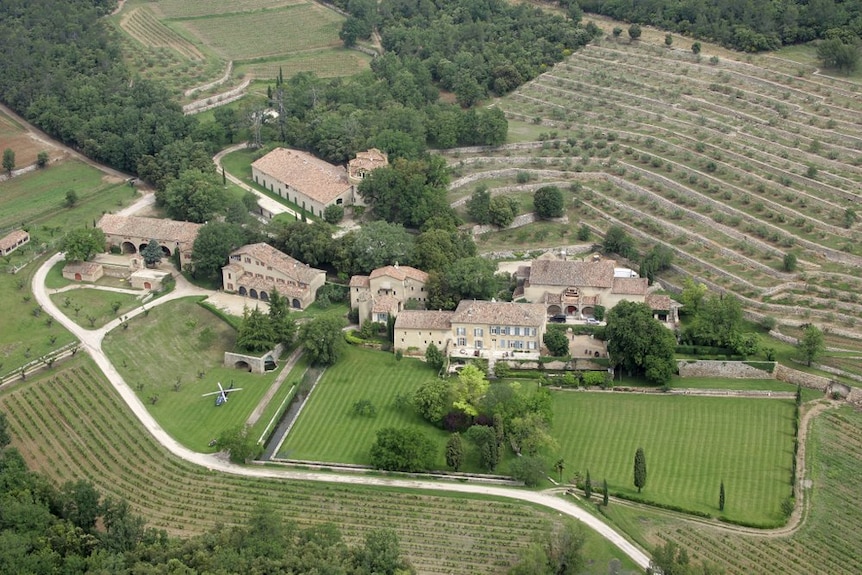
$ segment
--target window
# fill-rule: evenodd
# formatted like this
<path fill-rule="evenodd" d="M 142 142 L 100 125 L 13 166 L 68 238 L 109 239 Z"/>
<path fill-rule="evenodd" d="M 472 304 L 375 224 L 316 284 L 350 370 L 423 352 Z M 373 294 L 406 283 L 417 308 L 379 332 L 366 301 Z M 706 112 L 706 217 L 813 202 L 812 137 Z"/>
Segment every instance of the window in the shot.
<path fill-rule="evenodd" d="M 507 344 L 507 340 L 503 339 L 501 339 L 500 342 L 500 348 L 505 349 Z"/>
<path fill-rule="evenodd" d="M 482 337 L 483 335 L 483 328 L 474 328 L 473 333 L 474 337 Z"/>
<path fill-rule="evenodd" d="M 466 346 L 466 338 L 464 337 L 459 337 L 457 340 L 457 345 L 460 346 Z"/>
<path fill-rule="evenodd" d="M 457 327 L 456 330 L 456 335 L 459 336 L 465 336 L 466 334 L 466 328 L 464 327 Z"/>
<path fill-rule="evenodd" d="M 532 350 L 538 349 L 537 348 L 537 342 L 533 341 L 529 341 L 528 343 L 527 341 L 527 349 Z"/>
<path fill-rule="evenodd" d="M 515 327 L 514 330 L 514 335 L 519 336 L 521 335 L 521 328 L 519 327 Z"/>

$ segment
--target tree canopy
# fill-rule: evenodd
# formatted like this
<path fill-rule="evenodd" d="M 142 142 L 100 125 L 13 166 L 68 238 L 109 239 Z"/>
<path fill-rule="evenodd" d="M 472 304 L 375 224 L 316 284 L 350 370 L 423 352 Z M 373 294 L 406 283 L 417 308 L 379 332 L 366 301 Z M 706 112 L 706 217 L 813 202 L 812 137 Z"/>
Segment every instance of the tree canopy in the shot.
<path fill-rule="evenodd" d="M 239 225 L 216 221 L 211 221 L 201 227 L 193 245 L 191 258 L 195 275 L 214 280 L 221 280 L 221 268 L 226 265 L 230 252 L 242 246 L 245 240 L 243 229 Z"/>
<path fill-rule="evenodd" d="M 105 236 L 101 229 L 97 228 L 76 228 L 66 234 L 61 243 L 60 249 L 65 253 L 65 261 L 88 261 L 92 256 L 105 250 L 106 241 Z"/>
<path fill-rule="evenodd" d="M 156 194 L 156 203 L 165 207 L 168 215 L 174 219 L 199 223 L 204 223 L 212 219 L 226 208 L 228 204 L 226 192 L 219 178 L 212 170 L 202 171 L 195 169 L 188 169 L 181 172 L 177 179 L 171 179 L 161 191 L 157 189 Z"/>
<path fill-rule="evenodd" d="M 559 218 L 563 216 L 565 212 L 563 192 L 556 186 L 545 186 L 538 189 L 534 195 L 534 206 L 536 215 L 543 219 Z"/>
<path fill-rule="evenodd" d="M 421 431 L 412 427 L 400 429 L 390 427 L 378 430 L 376 440 L 371 449 L 371 463 L 374 468 L 395 471 L 414 472 L 427 470 L 433 465 L 434 451 L 434 442 Z"/>
<path fill-rule="evenodd" d="M 340 318 L 329 316 L 320 316 L 303 325 L 300 334 L 300 338 L 312 365 L 329 366 L 337 362 L 346 344 L 341 332 L 342 322 Z"/>
<path fill-rule="evenodd" d="M 379 168 L 371 172 L 359 185 L 358 192 L 370 207 L 375 215 L 392 223 L 402 224 L 407 227 L 418 228 L 427 220 L 433 216 L 450 209 L 446 200 L 446 186 L 448 182 L 448 170 L 445 166 L 445 160 L 440 156 L 431 156 L 426 159 L 418 160 L 397 159 L 388 166 Z"/>
<path fill-rule="evenodd" d="M 675 335 L 652 316 L 652 311 L 646 304 L 627 301 L 621 301 L 606 313 L 608 350 L 612 363 L 632 374 L 644 375 L 650 383 L 661 385 L 668 383 L 676 369 L 674 358 L 676 343 Z"/>

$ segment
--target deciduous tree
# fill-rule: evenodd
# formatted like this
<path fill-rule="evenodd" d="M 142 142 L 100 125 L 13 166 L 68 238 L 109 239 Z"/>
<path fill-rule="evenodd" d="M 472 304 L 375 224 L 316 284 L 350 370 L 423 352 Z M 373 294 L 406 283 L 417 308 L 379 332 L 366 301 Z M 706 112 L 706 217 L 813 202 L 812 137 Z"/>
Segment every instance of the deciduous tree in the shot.
<path fill-rule="evenodd" d="M 489 206 L 489 223 L 502 228 L 508 227 L 514 220 L 517 215 L 520 208 L 520 204 L 516 198 L 501 195 L 491 198 Z"/>
<path fill-rule="evenodd" d="M 375 443 L 371 449 L 371 463 L 374 468 L 395 471 L 414 472 L 428 470 L 433 463 L 434 444 L 424 433 L 415 428 L 399 428 L 389 427 L 378 431 Z"/>
<path fill-rule="evenodd" d="M 10 176 L 15 167 L 15 152 L 10 148 L 6 148 L 3 153 L 2 166 L 4 171 Z"/>
<path fill-rule="evenodd" d="M 69 262 L 74 261 L 87 261 L 95 254 L 103 252 L 105 248 L 105 236 L 101 229 L 97 228 L 76 228 L 66 234 L 61 243 L 61 250 L 65 252 L 65 260 Z"/>
<path fill-rule="evenodd" d="M 607 231 L 603 243 L 603 250 L 607 253 L 615 253 L 625 258 L 632 259 L 637 256 L 634 241 L 625 231 L 621 226 L 613 225 Z"/>
<path fill-rule="evenodd" d="M 548 349 L 550 355 L 557 357 L 561 357 L 569 355 L 569 340 L 565 333 L 559 330 L 552 330 L 548 329 L 543 337 L 543 342 Z"/>
<path fill-rule="evenodd" d="M 515 459 L 510 465 L 510 472 L 512 477 L 517 480 L 524 482 L 525 486 L 532 487 L 539 485 L 546 475 L 546 463 L 544 459 L 538 456 L 532 456 L 528 455 Z"/>
<path fill-rule="evenodd" d="M 459 374 L 457 380 L 452 387 L 452 393 L 453 401 L 452 406 L 470 416 L 477 416 L 480 403 L 488 388 L 489 383 L 483 371 L 471 363 L 464 367 Z"/>
<path fill-rule="evenodd" d="M 652 311 L 646 304 L 627 301 L 621 301 L 606 314 L 607 323 L 606 334 L 608 341 L 608 350 L 612 363 L 632 374 L 637 373 L 642 374 L 653 384 L 662 385 L 668 383 L 676 368 L 674 357 L 676 342 L 673 333 L 652 317 Z"/>
<path fill-rule="evenodd" d="M 534 207 L 536 215 L 543 219 L 559 218 L 563 216 L 565 212 L 563 192 L 556 186 L 544 186 L 536 191 L 534 195 Z"/>
<path fill-rule="evenodd" d="M 442 353 L 432 341 L 426 349 L 425 358 L 427 363 L 435 372 L 439 374 L 443 367 L 445 362 L 445 359 Z"/>
<path fill-rule="evenodd" d="M 449 381 L 439 378 L 435 378 L 426 381 L 419 386 L 414 393 L 413 398 L 413 404 L 420 416 L 427 421 L 438 426 L 451 408 L 453 399 L 451 387 Z"/>
<path fill-rule="evenodd" d="M 361 229 L 354 233 L 354 239 L 351 251 L 352 265 L 356 273 L 367 273 L 376 268 L 397 263 L 409 264 L 414 247 L 414 238 L 402 225 L 388 223 L 384 221 L 375 221 L 365 225 Z"/>
<path fill-rule="evenodd" d="M 799 340 L 798 344 L 798 348 L 806 365 L 810 367 L 813 363 L 825 349 L 825 344 L 823 332 L 816 326 L 812 324 L 809 324 L 804 328 L 802 336 Z"/>
<path fill-rule="evenodd" d="M 177 178 L 170 181 L 166 186 L 163 192 L 156 191 L 156 201 L 165 207 L 167 212 L 173 219 L 202 223 L 211 220 L 227 206 L 227 197 L 224 188 L 216 174 L 210 170 L 205 172 L 196 169 L 183 171 Z"/>
<path fill-rule="evenodd" d="M 244 242 L 244 234 L 242 229 L 239 225 L 223 222 L 213 221 L 205 224 L 200 229 L 193 245 L 191 257 L 194 275 L 214 280 L 221 279 L 221 268 L 227 263 L 230 252 L 240 247 Z"/>
<path fill-rule="evenodd" d="M 310 362 L 314 365 L 329 366 L 337 362 L 343 351 L 345 344 L 341 331 L 342 323 L 341 318 L 329 316 L 320 316 L 303 325 L 300 338 L 304 346 Z"/>

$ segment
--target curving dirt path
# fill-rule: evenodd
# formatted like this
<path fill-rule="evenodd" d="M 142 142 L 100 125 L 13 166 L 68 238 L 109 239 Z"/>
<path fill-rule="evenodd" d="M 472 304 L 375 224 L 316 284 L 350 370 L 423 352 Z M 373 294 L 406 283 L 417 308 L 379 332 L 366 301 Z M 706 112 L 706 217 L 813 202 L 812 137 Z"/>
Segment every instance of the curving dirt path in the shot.
<path fill-rule="evenodd" d="M 197 453 L 181 445 L 158 424 L 138 397 L 106 356 L 101 347 L 105 334 L 118 326 L 121 320 L 117 319 L 99 329 L 89 330 L 78 325 L 64 314 L 51 300 L 45 287 L 45 279 L 50 269 L 64 257 L 59 252 L 46 261 L 34 274 L 32 288 L 36 300 L 46 312 L 78 338 L 86 350 L 148 432 L 173 455 L 211 470 L 238 475 L 286 480 L 295 480 L 441 491 L 494 496 L 537 504 L 576 518 L 612 543 L 644 570 L 649 566 L 650 557 L 601 520 L 571 502 L 560 498 L 553 492 L 540 492 L 483 484 L 479 484 L 372 477 L 354 474 L 322 473 L 259 466 L 249 467 L 237 465 L 226 461 L 214 454 Z M 173 292 L 149 303 L 149 308 L 190 295 L 202 295 L 208 292 L 189 284 L 180 277 Z M 128 319 L 143 313 L 143 306 L 124 314 Z"/>

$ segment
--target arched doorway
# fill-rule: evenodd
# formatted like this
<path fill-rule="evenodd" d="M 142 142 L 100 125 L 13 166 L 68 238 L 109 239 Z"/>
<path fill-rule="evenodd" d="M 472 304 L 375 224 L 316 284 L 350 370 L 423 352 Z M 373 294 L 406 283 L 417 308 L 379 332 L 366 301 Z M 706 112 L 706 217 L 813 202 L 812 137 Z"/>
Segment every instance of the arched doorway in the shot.
<path fill-rule="evenodd" d="M 143 285 L 145 290 L 149 290 L 152 289 L 152 286 L 150 282 L 144 282 L 144 284 Z"/>
<path fill-rule="evenodd" d="M 292 301 L 292 307 L 296 309 L 301 309 L 301 303 L 299 299 L 295 298 L 293 298 Z"/>
<path fill-rule="evenodd" d="M 124 241 L 121 245 L 121 249 L 122 253 L 127 254 L 133 254 L 137 253 L 136 247 L 133 243 L 128 241 Z"/>
<path fill-rule="evenodd" d="M 244 286 L 240 286 L 238 291 L 239 295 L 243 296 L 244 297 L 248 295 L 248 293 L 245 287 Z"/>
<path fill-rule="evenodd" d="M 582 315 L 588 317 L 592 317 L 594 314 L 594 308 L 590 306 L 589 306 L 582 308 Z"/>
<path fill-rule="evenodd" d="M 269 297 L 266 291 L 261 291 L 259 295 L 260 300 L 263 301 L 269 301 Z"/>
<path fill-rule="evenodd" d="M 566 307 L 566 314 L 569 315 L 573 315 L 577 314 L 578 310 L 577 306 L 571 305 Z"/>
<path fill-rule="evenodd" d="M 253 288 L 249 290 L 249 296 L 253 299 L 258 299 L 258 295 L 257 291 Z"/>
<path fill-rule="evenodd" d="M 555 315 L 562 313 L 560 306 L 556 305 L 549 305 L 547 309 L 547 314 L 552 316 Z"/>
<path fill-rule="evenodd" d="M 75 282 L 76 281 L 82 281 L 82 276 L 81 274 L 76 272 L 74 275 Z"/>
<path fill-rule="evenodd" d="M 166 247 L 168 246 L 161 245 L 160 246 L 164 255 L 169 258 L 172 254 L 170 248 Z"/>
<path fill-rule="evenodd" d="M 138 246 L 138 252 L 141 253 L 142 253 L 145 248 L 146 248 L 148 244 L 144 243 L 143 243 Z"/>
<path fill-rule="evenodd" d="M 248 362 L 241 360 L 235 363 L 234 367 L 237 369 L 241 369 L 247 371 L 251 371 L 251 367 Z"/>

